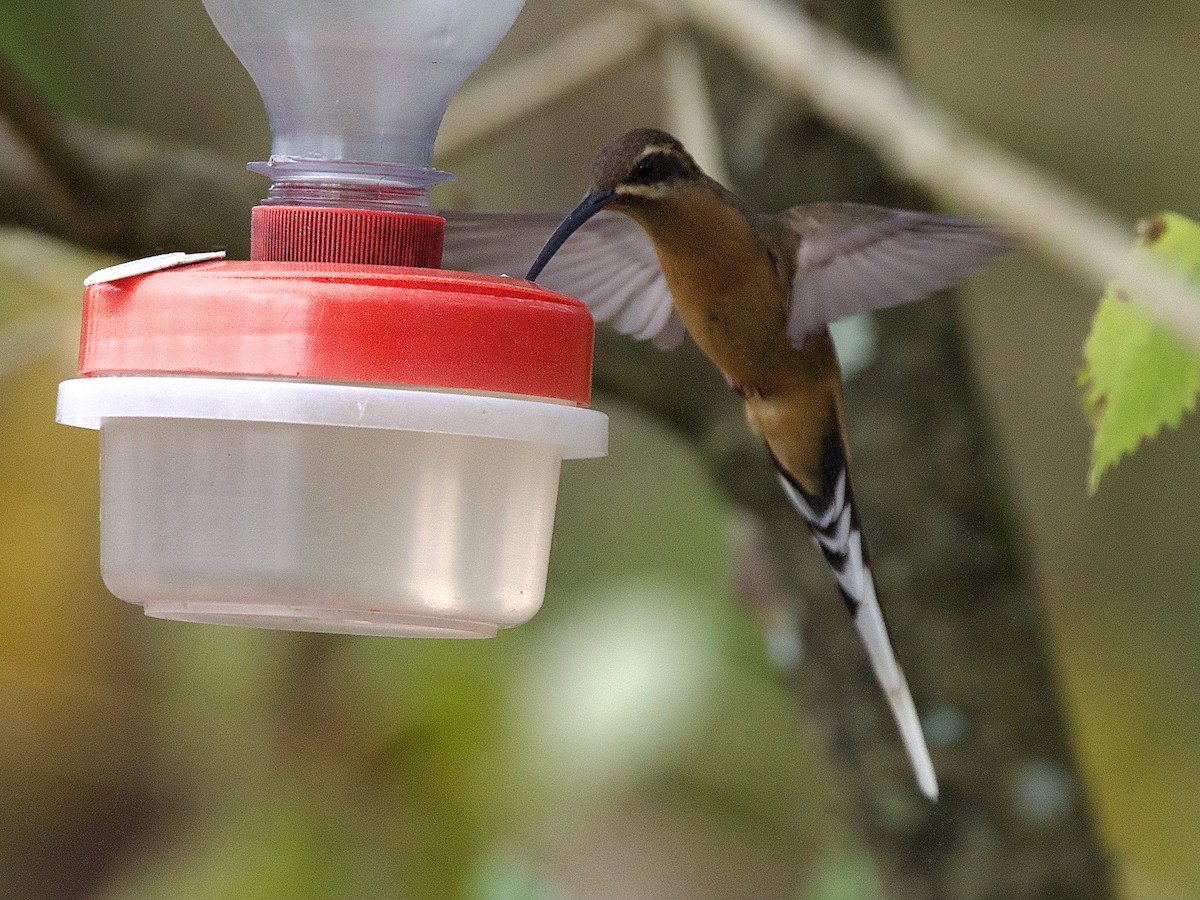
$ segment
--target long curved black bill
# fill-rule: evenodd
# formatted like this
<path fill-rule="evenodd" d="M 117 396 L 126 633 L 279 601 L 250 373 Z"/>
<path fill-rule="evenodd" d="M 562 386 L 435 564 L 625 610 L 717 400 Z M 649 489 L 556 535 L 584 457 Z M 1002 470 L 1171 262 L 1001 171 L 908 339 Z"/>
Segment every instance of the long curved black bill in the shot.
<path fill-rule="evenodd" d="M 560 223 L 543 247 L 526 276 L 526 280 L 533 281 L 538 277 L 554 255 L 563 244 L 577 229 L 614 199 L 616 195 L 613 190 L 592 192 L 584 197 L 577 207 Z"/>

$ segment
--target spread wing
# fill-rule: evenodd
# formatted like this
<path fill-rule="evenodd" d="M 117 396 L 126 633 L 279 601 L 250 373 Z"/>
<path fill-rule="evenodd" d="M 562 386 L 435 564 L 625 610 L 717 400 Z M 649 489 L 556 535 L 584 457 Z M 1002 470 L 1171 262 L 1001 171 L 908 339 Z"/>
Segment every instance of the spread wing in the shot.
<path fill-rule="evenodd" d="M 537 281 L 546 288 L 579 299 L 587 305 L 597 321 L 608 321 L 620 332 L 638 339 L 649 339 L 662 349 L 672 349 L 681 343 L 685 329 L 675 310 L 651 240 L 638 225 L 621 213 L 601 211 L 579 228 L 553 257 Z M 443 264 L 445 269 L 523 276 L 564 215 L 553 213 L 439 211 L 446 218 Z"/>
<path fill-rule="evenodd" d="M 981 222 L 947 214 L 904 211 L 851 203 L 815 203 L 795 207 L 784 213 L 787 223 L 801 236 L 795 259 L 796 272 L 788 313 L 788 335 L 794 345 L 799 347 L 808 333 L 845 316 L 864 313 L 919 299 L 944 288 L 1015 249 L 1014 239 Z"/>

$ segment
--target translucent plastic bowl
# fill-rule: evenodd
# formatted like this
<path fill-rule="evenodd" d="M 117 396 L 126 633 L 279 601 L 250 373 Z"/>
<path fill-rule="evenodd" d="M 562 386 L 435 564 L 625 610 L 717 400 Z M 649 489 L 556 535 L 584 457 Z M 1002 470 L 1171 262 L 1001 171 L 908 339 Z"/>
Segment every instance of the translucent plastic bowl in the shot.
<path fill-rule="evenodd" d="M 109 376 L 69 380 L 60 386 L 58 421 L 100 429 L 102 576 L 116 597 L 142 605 L 148 615 L 179 620 L 349 633 L 483 638 L 530 619 L 542 604 L 561 459 L 604 455 L 608 421 L 602 413 L 564 403 L 501 396 L 288 380 L 182 376 Z"/>

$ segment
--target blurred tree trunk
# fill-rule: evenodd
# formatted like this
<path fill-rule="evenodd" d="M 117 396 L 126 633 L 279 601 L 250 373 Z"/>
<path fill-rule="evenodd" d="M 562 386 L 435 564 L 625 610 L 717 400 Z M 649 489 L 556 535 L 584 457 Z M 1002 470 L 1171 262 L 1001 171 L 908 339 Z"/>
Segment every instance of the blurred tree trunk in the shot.
<path fill-rule="evenodd" d="M 1038 898 L 1101 900 L 1114 896 L 1110 867 L 1091 820 L 1085 788 L 1072 753 L 1034 585 L 1006 513 L 1004 491 L 951 304 L 941 299 L 879 315 L 879 348 L 869 368 L 847 386 L 850 439 L 861 515 L 898 654 L 927 727 L 942 785 L 941 802 L 931 806 L 920 799 L 886 704 L 830 579 L 797 515 L 783 501 L 757 442 L 747 436 L 735 403 L 715 400 L 717 381 L 699 355 L 665 358 L 608 338 L 597 354 L 598 385 L 667 418 L 691 437 L 718 483 L 763 526 L 780 585 L 790 597 L 803 598 L 803 661 L 787 676 L 790 686 L 816 724 L 838 771 L 852 816 L 879 868 L 886 897 L 910 900 L 1034 900 Z M 731 60 L 712 49 L 706 57 L 738 191 L 756 208 L 773 211 L 807 199 L 841 199 L 897 205 L 922 205 L 922 200 L 892 184 L 870 153 L 764 92 Z M 809 6 L 857 42 L 884 54 L 893 50 L 879 0 L 841 0 Z"/>

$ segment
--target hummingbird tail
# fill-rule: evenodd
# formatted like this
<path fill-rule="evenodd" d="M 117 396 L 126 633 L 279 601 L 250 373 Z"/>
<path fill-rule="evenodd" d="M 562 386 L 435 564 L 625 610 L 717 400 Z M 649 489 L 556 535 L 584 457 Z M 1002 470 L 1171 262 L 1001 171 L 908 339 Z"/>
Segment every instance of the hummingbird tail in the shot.
<path fill-rule="evenodd" d="M 819 497 L 806 491 L 772 453 L 772 457 L 782 486 L 788 498 L 805 519 L 835 576 L 842 596 L 865 646 L 875 674 L 885 693 L 921 791 L 931 800 L 937 800 L 938 784 L 915 705 L 903 673 L 896 660 L 876 592 L 868 554 L 855 509 L 843 444 L 835 430 L 826 444 L 822 467 L 825 474 L 823 493 Z"/>

